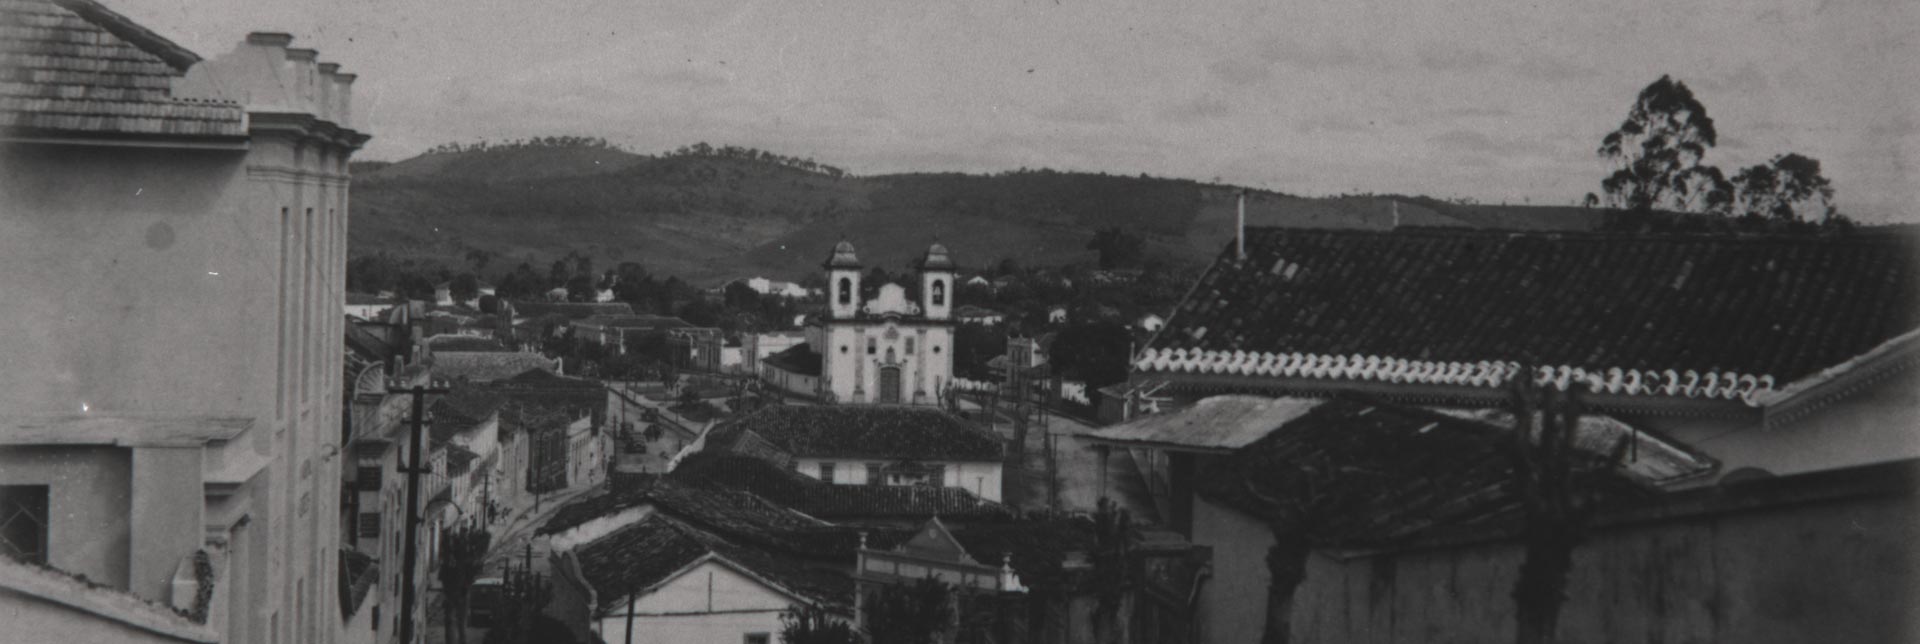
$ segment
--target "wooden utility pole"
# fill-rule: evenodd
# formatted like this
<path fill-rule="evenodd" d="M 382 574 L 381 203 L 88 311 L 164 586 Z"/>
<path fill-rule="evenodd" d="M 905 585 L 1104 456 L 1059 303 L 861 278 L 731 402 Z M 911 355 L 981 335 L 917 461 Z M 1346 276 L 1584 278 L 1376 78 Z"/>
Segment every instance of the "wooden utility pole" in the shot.
<path fill-rule="evenodd" d="M 419 518 L 420 474 L 431 472 L 423 463 L 422 431 L 427 421 L 424 402 L 428 394 L 445 394 L 451 391 L 443 386 L 424 387 L 416 385 L 403 390 L 397 382 L 389 387 L 389 393 L 412 396 L 409 445 L 410 463 L 403 463 L 402 467 L 407 474 L 407 502 L 405 515 L 403 575 L 400 639 L 401 644 L 414 644 L 415 610 L 417 599 L 415 591 L 415 577 L 419 553 L 417 545 Z"/>

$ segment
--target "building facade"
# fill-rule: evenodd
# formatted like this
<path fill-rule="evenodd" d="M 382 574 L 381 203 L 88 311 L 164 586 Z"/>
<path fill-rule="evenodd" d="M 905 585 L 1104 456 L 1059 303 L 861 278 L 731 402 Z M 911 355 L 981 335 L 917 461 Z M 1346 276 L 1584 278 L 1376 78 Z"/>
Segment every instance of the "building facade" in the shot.
<path fill-rule="evenodd" d="M 368 138 L 354 129 L 350 96 L 354 78 L 278 33 L 252 33 L 232 52 L 208 61 L 92 1 L 48 0 L 0 4 L 1 23 L 36 27 L 7 30 L 3 38 L 30 71 L 3 91 L 26 99 L 0 102 L 0 287 L 11 299 L 0 318 L 24 335 L 0 347 L 0 359 L 11 365 L 0 388 L 0 485 L 14 504 L 45 509 L 41 529 L 21 536 L 37 560 L 155 603 L 196 605 L 226 642 L 337 642 L 342 618 L 338 597 L 342 338 L 349 158 Z M 203 556 L 213 574 L 198 574 Z"/>
<path fill-rule="evenodd" d="M 882 284 L 872 300 L 862 297 L 860 263 L 850 242 L 840 242 L 824 265 L 828 280 L 828 314 L 808 331 L 810 349 L 823 357 L 820 390 L 834 402 L 933 405 L 952 379 L 954 265 L 944 246 L 935 243 L 916 265 L 920 298 L 911 302 L 904 287 L 897 284 Z"/>

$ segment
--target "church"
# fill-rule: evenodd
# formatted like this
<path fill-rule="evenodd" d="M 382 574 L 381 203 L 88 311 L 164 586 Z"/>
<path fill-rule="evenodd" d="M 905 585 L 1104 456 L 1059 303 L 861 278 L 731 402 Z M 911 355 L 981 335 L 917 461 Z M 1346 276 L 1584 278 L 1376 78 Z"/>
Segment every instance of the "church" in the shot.
<path fill-rule="evenodd" d="M 806 342 L 766 358 L 760 376 L 772 386 L 825 402 L 937 405 L 952 380 L 954 264 L 944 246 L 934 243 L 915 265 L 919 285 L 917 297 L 910 298 L 906 287 L 893 283 L 881 285 L 871 299 L 863 297 L 861 264 L 851 243 L 842 240 L 822 266 L 827 271 L 826 307 L 823 315 L 809 322 L 805 330 Z"/>

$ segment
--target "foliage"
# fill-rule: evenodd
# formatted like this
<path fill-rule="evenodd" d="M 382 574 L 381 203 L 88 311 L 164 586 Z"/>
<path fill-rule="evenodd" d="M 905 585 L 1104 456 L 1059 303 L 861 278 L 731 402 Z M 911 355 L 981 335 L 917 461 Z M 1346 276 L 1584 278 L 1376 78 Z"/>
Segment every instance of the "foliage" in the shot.
<path fill-rule="evenodd" d="M 781 641 L 785 644 L 861 644 L 861 638 L 847 622 L 835 618 L 822 608 L 815 606 L 794 606 L 781 615 L 782 624 Z"/>
<path fill-rule="evenodd" d="M 1070 326 L 1058 332 L 1053 343 L 1050 357 L 1056 372 L 1064 377 L 1081 379 L 1091 388 L 1098 388 L 1126 380 L 1133 336 L 1125 326 L 1111 322 L 1095 322 Z"/>
<path fill-rule="evenodd" d="M 1095 250 L 1098 254 L 1098 264 L 1101 269 L 1106 270 L 1137 267 L 1144 258 L 1145 248 L 1145 240 L 1139 236 L 1128 232 L 1120 227 L 1115 226 L 1099 229 L 1087 246 L 1087 250 Z"/>
<path fill-rule="evenodd" d="M 700 142 L 689 146 L 683 146 L 662 156 L 666 158 L 685 157 L 706 157 L 736 159 L 769 163 L 835 178 L 845 177 L 847 173 L 844 169 L 817 162 L 810 158 L 788 157 L 771 152 L 747 147 L 724 145 L 716 148 L 704 142 Z"/>
<path fill-rule="evenodd" d="M 441 533 L 439 548 L 441 561 L 437 575 L 446 597 L 445 615 L 447 635 L 445 641 L 465 643 L 466 639 L 465 627 L 470 607 L 470 590 L 484 568 L 485 558 L 492 541 L 492 535 L 483 528 L 468 526 L 448 528 Z"/>
<path fill-rule="evenodd" d="M 1605 136 L 1597 154 L 1613 163 L 1615 170 L 1602 182 L 1603 196 L 1596 200 L 1610 207 L 1638 211 L 1660 208 L 1683 211 L 1723 212 L 1732 201 L 1732 186 L 1716 168 L 1702 163 L 1707 150 L 1717 144 L 1717 130 L 1706 109 L 1685 84 L 1664 75 L 1641 91 L 1620 127 Z"/>
<path fill-rule="evenodd" d="M 449 282 L 449 296 L 455 302 L 469 302 L 475 300 L 480 294 L 478 278 L 472 273 L 462 273 Z"/>
<path fill-rule="evenodd" d="M 907 587 L 873 592 L 866 596 L 864 606 L 866 629 L 873 641 L 891 644 L 934 644 L 947 629 L 954 616 L 950 602 L 952 588 L 935 578 L 927 577 Z"/>
<path fill-rule="evenodd" d="M 1821 166 L 1818 160 L 1792 153 L 1775 156 L 1769 163 L 1753 165 L 1738 172 L 1732 180 L 1739 190 L 1738 207 L 1747 216 L 1779 221 L 1795 221 L 1811 219 L 1815 213 L 1823 222 L 1837 215 L 1831 203 L 1834 192 L 1830 181 L 1821 174 Z"/>
<path fill-rule="evenodd" d="M 517 568 L 510 561 L 504 574 L 500 598 L 494 624 L 484 640 L 484 644 L 570 644 L 576 641 L 564 624 L 542 613 L 553 598 L 553 590 L 550 582 L 542 574 L 531 572 L 530 550 L 527 561 Z"/>
<path fill-rule="evenodd" d="M 1624 456 L 1627 440 L 1619 440 L 1608 459 L 1599 459 L 1575 446 L 1582 410 L 1574 389 L 1563 392 L 1544 388 L 1523 377 L 1512 382 L 1512 411 L 1516 420 L 1512 443 L 1513 491 L 1521 500 L 1524 513 L 1525 558 L 1512 594 L 1516 604 L 1516 641 L 1520 644 L 1545 644 L 1556 641 L 1559 610 L 1563 603 L 1573 548 L 1586 539 L 1587 525 L 1600 499 L 1598 484 Z"/>
<path fill-rule="evenodd" d="M 498 152 L 535 148 L 573 148 L 610 149 L 619 150 L 619 146 L 608 143 L 604 138 L 577 136 L 548 136 L 523 139 L 511 139 L 503 142 L 495 143 L 483 140 L 465 144 L 450 142 L 437 145 L 427 150 L 427 155 Z"/>

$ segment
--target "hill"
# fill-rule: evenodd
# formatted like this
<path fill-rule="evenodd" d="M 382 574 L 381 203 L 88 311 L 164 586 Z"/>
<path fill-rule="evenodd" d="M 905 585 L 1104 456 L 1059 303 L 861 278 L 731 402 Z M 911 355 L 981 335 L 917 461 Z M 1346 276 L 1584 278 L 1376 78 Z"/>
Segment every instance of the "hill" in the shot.
<path fill-rule="evenodd" d="M 461 265 L 471 248 L 495 253 L 497 270 L 526 260 L 538 268 L 572 251 L 593 256 L 601 266 L 637 260 L 653 271 L 708 284 L 749 273 L 794 280 L 808 274 L 838 239 L 852 240 L 868 264 L 902 267 L 938 239 L 966 266 L 984 266 L 1009 257 L 1026 264 L 1056 264 L 1092 259 L 1085 247 L 1094 230 L 1116 226 L 1146 237 L 1149 254 L 1178 263 L 1207 262 L 1233 234 L 1237 187 L 1186 180 L 1041 170 L 989 175 L 939 173 L 851 176 L 825 166 L 740 148 L 656 156 L 631 154 L 603 144 L 549 144 L 440 150 L 391 164 L 356 164 L 350 251 L 356 256 L 382 252 Z M 1377 196 L 1309 198 L 1252 190 L 1248 202 L 1249 225 L 1384 228 L 1399 225 L 1547 228 L 1590 228 L 1598 223 L 1598 212 L 1575 208 L 1460 205 L 1419 197 Z"/>

